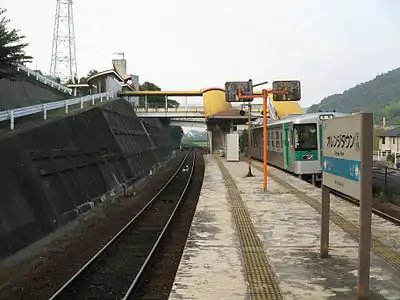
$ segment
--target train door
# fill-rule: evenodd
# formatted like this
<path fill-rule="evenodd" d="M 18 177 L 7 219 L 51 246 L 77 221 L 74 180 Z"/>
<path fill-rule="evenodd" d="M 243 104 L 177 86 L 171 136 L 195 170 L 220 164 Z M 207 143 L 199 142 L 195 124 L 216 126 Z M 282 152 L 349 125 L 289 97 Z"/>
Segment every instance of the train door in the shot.
<path fill-rule="evenodd" d="M 285 169 L 289 169 L 290 167 L 290 131 L 288 124 L 283 124 L 283 139 L 284 143 L 283 148 L 284 146 L 284 167 Z"/>
<path fill-rule="evenodd" d="M 323 169 L 322 165 L 323 163 L 323 137 L 322 126 L 322 122 L 320 122 L 319 127 L 319 145 L 320 153 L 319 157 L 321 166 L 321 170 Z"/>
<path fill-rule="evenodd" d="M 294 149 L 295 142 L 294 129 L 293 124 L 289 124 L 289 145 L 288 149 L 289 153 L 289 165 L 288 169 L 289 171 L 293 171 L 293 162 L 295 159 L 295 147 Z"/>

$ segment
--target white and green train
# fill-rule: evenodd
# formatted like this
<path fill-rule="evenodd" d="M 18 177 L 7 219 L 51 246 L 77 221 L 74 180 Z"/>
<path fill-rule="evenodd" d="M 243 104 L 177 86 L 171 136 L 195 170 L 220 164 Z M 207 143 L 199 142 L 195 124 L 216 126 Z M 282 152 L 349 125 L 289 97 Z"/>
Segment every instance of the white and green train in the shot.
<path fill-rule="evenodd" d="M 346 116 L 347 114 L 334 112 L 330 113 L 326 112 L 315 113 L 300 115 L 293 115 L 280 120 L 271 121 L 267 124 L 268 130 L 267 160 L 269 164 L 287 171 L 307 180 L 311 180 L 314 183 L 321 180 L 322 168 L 321 158 L 322 156 L 322 120 L 337 117 Z M 252 157 L 259 160 L 263 160 L 263 126 L 257 126 L 252 129 Z"/>

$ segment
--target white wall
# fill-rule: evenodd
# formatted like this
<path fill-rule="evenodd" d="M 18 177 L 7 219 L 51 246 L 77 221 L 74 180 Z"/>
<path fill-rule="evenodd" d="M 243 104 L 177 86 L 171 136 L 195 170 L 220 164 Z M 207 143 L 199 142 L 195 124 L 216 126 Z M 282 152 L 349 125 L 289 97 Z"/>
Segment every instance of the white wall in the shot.
<path fill-rule="evenodd" d="M 379 150 L 382 151 L 387 151 L 396 152 L 396 153 L 400 152 L 400 137 L 379 137 Z M 383 145 L 383 140 L 385 140 L 385 142 Z"/>
<path fill-rule="evenodd" d="M 113 78 L 113 75 L 111 75 L 106 77 L 106 91 L 109 92 L 111 91 L 112 92 L 115 94 L 118 92 L 122 90 L 122 88 L 120 84 Z"/>

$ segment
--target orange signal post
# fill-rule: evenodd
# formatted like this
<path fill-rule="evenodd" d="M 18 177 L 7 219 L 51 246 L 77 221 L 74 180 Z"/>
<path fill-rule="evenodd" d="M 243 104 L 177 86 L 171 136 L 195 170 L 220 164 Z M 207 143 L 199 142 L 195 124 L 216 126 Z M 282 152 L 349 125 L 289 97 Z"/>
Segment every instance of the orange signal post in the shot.
<path fill-rule="evenodd" d="M 248 99 L 259 98 L 263 98 L 263 155 L 264 175 L 264 179 L 263 188 L 264 192 L 266 191 L 267 187 L 267 99 L 269 94 L 288 94 L 288 90 L 286 88 L 284 91 L 263 89 L 261 95 L 245 95 L 247 96 L 242 95 L 242 89 L 238 89 L 238 94 L 237 99 L 238 101 Z"/>

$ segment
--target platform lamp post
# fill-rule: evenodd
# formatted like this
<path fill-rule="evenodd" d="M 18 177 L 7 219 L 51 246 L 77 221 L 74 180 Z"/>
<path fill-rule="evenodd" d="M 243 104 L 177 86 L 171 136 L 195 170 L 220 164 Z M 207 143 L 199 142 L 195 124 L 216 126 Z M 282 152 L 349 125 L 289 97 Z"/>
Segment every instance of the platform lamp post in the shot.
<path fill-rule="evenodd" d="M 252 157 L 252 151 L 251 147 L 252 143 L 251 138 L 251 102 L 248 102 L 248 126 L 247 130 L 248 138 L 248 149 L 247 153 L 248 157 L 248 175 L 247 173 L 246 177 L 253 177 L 255 176 L 252 174 L 252 167 L 251 163 Z M 252 79 L 249 79 L 249 81 L 252 87 L 253 87 L 252 83 Z"/>
<path fill-rule="evenodd" d="M 251 108 L 252 110 L 251 102 L 248 102 L 248 111 L 249 109 L 248 116 L 248 170 L 249 168 L 248 173 L 246 176 L 247 177 L 253 177 L 252 171 L 251 158 L 252 160 L 251 137 Z M 251 85 L 251 89 L 253 89 L 255 87 L 263 85 L 268 83 L 268 81 L 259 83 L 254 85 L 253 86 L 252 79 L 249 79 L 249 81 Z"/>
<path fill-rule="evenodd" d="M 252 143 L 251 132 L 251 108 L 252 110 L 251 102 L 248 102 L 248 175 L 247 173 L 246 177 L 254 177 L 254 175 L 252 173 L 252 166 L 251 162 L 252 156 L 252 151 L 251 147 Z M 251 86 L 251 91 L 255 87 L 269 83 L 268 82 L 268 81 L 260 83 L 253 85 L 252 80 L 252 79 L 247 80 L 250 82 Z"/>

